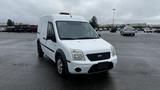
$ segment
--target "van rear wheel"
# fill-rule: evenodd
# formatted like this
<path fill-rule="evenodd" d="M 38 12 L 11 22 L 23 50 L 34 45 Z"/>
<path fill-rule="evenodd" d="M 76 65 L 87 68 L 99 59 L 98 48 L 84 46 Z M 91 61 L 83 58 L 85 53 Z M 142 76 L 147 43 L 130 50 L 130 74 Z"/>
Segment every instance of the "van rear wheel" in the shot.
<path fill-rule="evenodd" d="M 39 57 L 43 57 L 44 53 L 42 50 L 40 43 L 39 39 L 38 41 L 37 39 L 37 49 L 38 55 Z"/>

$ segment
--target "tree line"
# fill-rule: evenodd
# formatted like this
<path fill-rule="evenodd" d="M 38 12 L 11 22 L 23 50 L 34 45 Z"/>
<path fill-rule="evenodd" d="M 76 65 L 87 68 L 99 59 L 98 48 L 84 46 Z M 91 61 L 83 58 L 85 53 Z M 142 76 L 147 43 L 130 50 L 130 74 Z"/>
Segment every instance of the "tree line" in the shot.
<path fill-rule="evenodd" d="M 96 28 L 98 28 L 99 24 L 98 26 L 98 21 L 96 16 L 93 16 L 89 22 L 91 26 L 95 29 Z M 7 22 L 7 26 L 14 26 L 15 25 L 14 21 L 13 21 L 10 19 L 8 19 Z"/>

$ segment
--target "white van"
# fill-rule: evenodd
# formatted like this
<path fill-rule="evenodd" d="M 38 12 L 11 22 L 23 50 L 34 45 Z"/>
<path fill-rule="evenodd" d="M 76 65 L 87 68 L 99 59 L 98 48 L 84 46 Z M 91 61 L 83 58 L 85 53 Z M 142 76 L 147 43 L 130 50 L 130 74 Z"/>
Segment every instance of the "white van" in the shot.
<path fill-rule="evenodd" d="M 106 41 L 101 38 L 91 26 L 83 17 L 77 16 L 72 16 L 68 14 L 64 13 L 66 14 L 49 15 L 41 17 L 40 20 L 38 27 L 37 38 L 37 45 L 38 53 L 39 57 L 43 57 L 44 53 L 46 55 L 52 60 L 56 63 L 58 73 L 62 76 L 66 76 L 68 74 L 89 74 L 96 73 L 105 72 L 111 69 L 115 66 L 117 62 L 117 58 L 115 50 L 113 46 Z"/>

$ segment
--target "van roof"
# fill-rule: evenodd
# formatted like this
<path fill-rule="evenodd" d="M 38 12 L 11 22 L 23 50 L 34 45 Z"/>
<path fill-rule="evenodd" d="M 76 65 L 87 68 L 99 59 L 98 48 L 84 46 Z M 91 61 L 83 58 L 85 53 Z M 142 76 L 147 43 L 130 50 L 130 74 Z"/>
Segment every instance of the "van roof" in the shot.
<path fill-rule="evenodd" d="M 45 15 L 40 18 L 46 17 L 51 18 L 55 21 L 78 21 L 87 22 L 89 21 L 85 20 L 86 19 L 80 16 L 73 15 L 69 15 L 57 14 L 54 14 L 50 15 Z"/>

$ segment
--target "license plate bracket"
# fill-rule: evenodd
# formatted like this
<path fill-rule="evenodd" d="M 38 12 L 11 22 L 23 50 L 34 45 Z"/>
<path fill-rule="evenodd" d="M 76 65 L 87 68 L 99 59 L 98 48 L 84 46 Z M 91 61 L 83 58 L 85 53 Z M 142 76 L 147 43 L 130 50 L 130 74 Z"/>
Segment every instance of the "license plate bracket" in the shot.
<path fill-rule="evenodd" d="M 102 63 L 98 63 L 98 69 L 108 69 L 109 65 L 109 62 L 100 62 Z"/>

